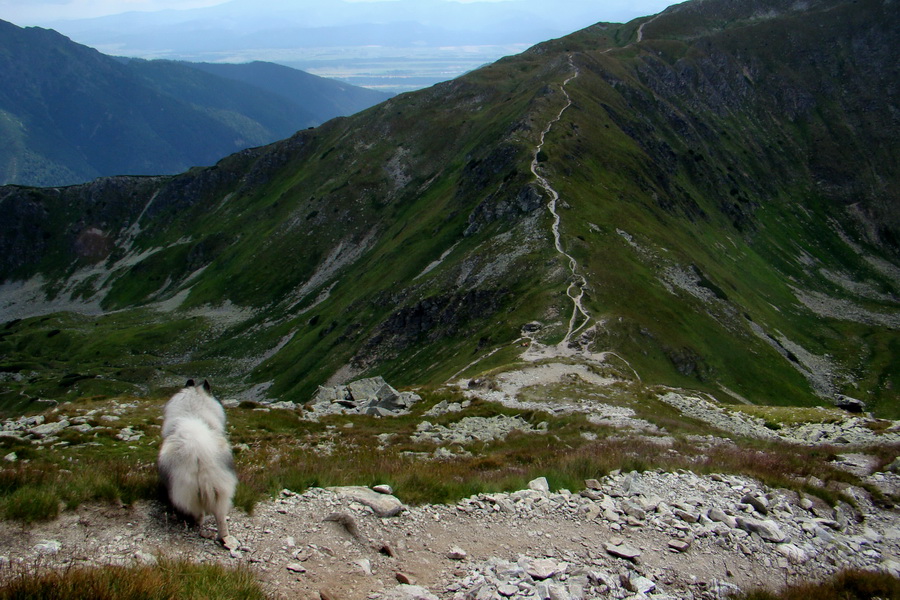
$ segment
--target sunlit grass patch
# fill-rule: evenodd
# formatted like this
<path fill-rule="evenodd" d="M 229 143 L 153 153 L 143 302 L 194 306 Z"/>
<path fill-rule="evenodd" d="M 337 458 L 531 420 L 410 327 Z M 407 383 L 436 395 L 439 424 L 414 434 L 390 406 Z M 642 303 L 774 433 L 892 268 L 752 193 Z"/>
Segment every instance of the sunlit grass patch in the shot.
<path fill-rule="evenodd" d="M 266 595 L 253 574 L 246 567 L 227 568 L 217 564 L 201 564 L 164 559 L 154 566 L 111 566 L 91 568 L 72 567 L 61 570 L 29 569 L 6 567 L 0 578 L 0 600 L 25 598 L 37 600 L 167 600 L 174 598 L 216 600 L 263 600 Z"/>
<path fill-rule="evenodd" d="M 751 405 L 729 405 L 730 410 L 747 414 L 762 419 L 767 423 L 775 423 L 785 426 L 807 423 L 838 423 L 845 420 L 847 413 L 839 409 L 822 407 L 795 407 Z"/>

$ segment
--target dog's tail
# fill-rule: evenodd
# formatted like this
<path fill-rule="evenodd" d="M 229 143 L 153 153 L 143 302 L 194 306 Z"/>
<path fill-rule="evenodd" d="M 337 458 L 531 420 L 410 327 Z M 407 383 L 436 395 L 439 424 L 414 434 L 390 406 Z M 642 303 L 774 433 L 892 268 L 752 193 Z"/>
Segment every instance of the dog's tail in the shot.
<path fill-rule="evenodd" d="M 230 506 L 237 483 L 231 452 L 225 437 L 213 431 L 201 420 L 193 417 L 181 417 L 172 433 L 163 441 L 158 460 L 159 472 L 174 507 L 200 521 L 206 514 L 226 514 Z"/>

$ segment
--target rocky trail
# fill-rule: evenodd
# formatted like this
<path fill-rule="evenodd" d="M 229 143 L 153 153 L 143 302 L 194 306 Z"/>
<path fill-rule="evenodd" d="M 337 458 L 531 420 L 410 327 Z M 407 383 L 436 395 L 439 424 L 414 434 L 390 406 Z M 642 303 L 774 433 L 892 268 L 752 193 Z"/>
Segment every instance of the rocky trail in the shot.
<path fill-rule="evenodd" d="M 531 164 L 531 170 L 539 184 L 550 197 L 547 207 L 553 217 L 552 230 L 555 248 L 567 261 L 572 280 L 568 286 L 566 292 L 567 296 L 572 300 L 573 308 L 566 334 L 560 344 L 565 345 L 580 331 L 584 329 L 590 322 L 590 316 L 583 304 L 584 289 L 587 283 L 583 275 L 579 274 L 577 260 L 565 251 L 562 244 L 560 230 L 561 218 L 557 210 L 557 205 L 560 197 L 558 192 L 553 188 L 548 179 L 539 172 L 539 157 L 546 139 L 554 124 L 560 121 L 565 111 L 572 105 L 572 101 L 566 89 L 567 85 L 579 76 L 579 72 L 570 56 L 569 63 L 574 72 L 562 84 L 560 88 L 566 99 L 566 103 L 555 117 L 549 121 L 541 133 L 539 142 L 536 146 Z"/>
<path fill-rule="evenodd" d="M 728 475 L 697 476 L 691 473 L 632 472 L 589 481 L 581 492 L 550 491 L 544 479 L 534 480 L 525 491 L 471 497 L 452 505 L 403 506 L 398 497 L 362 488 L 311 489 L 300 495 L 284 489 L 278 498 L 258 505 L 251 516 L 235 509 L 230 516 L 231 530 L 240 543 L 230 551 L 211 540 L 215 532 L 207 527 L 199 533 L 171 519 L 158 503 L 142 502 L 132 507 L 88 506 L 64 513 L 57 521 L 27 528 L 8 522 L 0 523 L 0 561 L 9 572 L 24 564 L 55 568 L 73 565 L 153 563 L 160 556 L 247 566 L 257 574 L 271 597 L 346 600 L 502 599 L 578 600 L 582 598 L 681 599 L 721 599 L 739 590 L 823 577 L 848 566 L 900 572 L 900 524 L 893 513 L 876 508 L 860 489 L 857 509 L 843 503 L 832 509 L 815 498 L 766 488 L 747 478 Z"/>

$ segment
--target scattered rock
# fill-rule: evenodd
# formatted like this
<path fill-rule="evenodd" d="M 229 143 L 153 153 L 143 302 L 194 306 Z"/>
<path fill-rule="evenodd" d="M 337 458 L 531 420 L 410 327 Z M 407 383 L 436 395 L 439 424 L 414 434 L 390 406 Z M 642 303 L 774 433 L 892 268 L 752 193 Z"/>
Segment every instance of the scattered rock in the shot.
<path fill-rule="evenodd" d="M 754 510 L 762 515 L 768 515 L 768 508 L 764 497 L 759 497 L 750 494 L 746 494 L 741 498 L 741 503 L 751 505 Z"/>
<path fill-rule="evenodd" d="M 34 546 L 34 550 L 40 555 L 44 554 L 51 555 L 58 553 L 62 546 L 61 542 L 54 540 L 43 540 Z"/>
<path fill-rule="evenodd" d="M 368 506 L 380 517 L 386 518 L 395 516 L 403 510 L 404 506 L 397 498 L 391 495 L 384 494 L 380 494 L 367 487 L 355 486 L 344 486 L 340 487 L 327 488 L 330 490 Z"/>
<path fill-rule="evenodd" d="M 546 477 L 540 477 L 533 480 L 528 483 L 528 489 L 544 493 L 549 493 L 550 490 L 548 481 L 547 481 Z"/>
<path fill-rule="evenodd" d="M 841 394 L 836 394 L 834 402 L 834 406 L 851 413 L 863 413 L 866 405 L 863 401 L 852 397 Z"/>
<path fill-rule="evenodd" d="M 48 437 L 59 433 L 71 424 L 66 420 L 60 420 L 62 421 L 41 424 L 31 428 L 27 432 L 39 438 Z"/>
<path fill-rule="evenodd" d="M 540 431 L 521 417 L 512 417 L 504 415 L 498 415 L 491 417 L 466 417 L 447 426 L 435 425 L 428 421 L 424 421 L 419 424 L 416 431 L 411 437 L 414 442 L 440 444 L 463 445 L 478 441 L 483 442 L 488 442 L 504 438 L 513 431 L 532 432 Z M 437 450 L 447 450 L 442 447 Z"/>
<path fill-rule="evenodd" d="M 633 572 L 630 572 L 619 577 L 623 587 L 629 591 L 640 594 L 646 594 L 650 593 L 656 589 L 656 584 L 649 579 Z"/>
<path fill-rule="evenodd" d="M 412 585 L 400 584 L 395 588 L 387 592 L 384 597 L 387 600 L 439 600 L 437 596 L 433 594 L 423 587 Z"/>
<path fill-rule="evenodd" d="M 735 517 L 727 514 L 722 510 L 716 507 L 714 507 L 709 509 L 707 515 L 710 520 L 716 522 L 720 522 L 726 524 L 729 528 L 734 529 L 738 527 Z"/>
<path fill-rule="evenodd" d="M 397 572 L 395 575 L 396 580 L 401 584 L 410 585 L 414 585 L 415 583 L 414 579 L 410 576 L 402 572 Z"/>
<path fill-rule="evenodd" d="M 561 571 L 558 563 L 551 559 L 539 559 L 529 564 L 526 570 L 527 574 L 536 580 L 543 580 L 548 579 Z"/>
<path fill-rule="evenodd" d="M 227 535 L 222 541 L 223 546 L 227 549 L 232 551 L 236 551 L 240 547 L 240 543 L 237 538 L 232 535 Z"/>
<path fill-rule="evenodd" d="M 446 557 L 452 560 L 461 561 L 466 559 L 467 555 L 466 551 L 456 545 L 449 550 Z"/>
<path fill-rule="evenodd" d="M 787 537 L 781 530 L 775 522 L 771 520 L 757 520 L 750 518 L 739 517 L 736 519 L 738 527 L 749 532 L 758 534 L 763 540 L 779 544 L 786 541 Z"/>
<path fill-rule="evenodd" d="M 776 552 L 787 558 L 790 563 L 795 564 L 803 564 L 809 560 L 809 556 L 806 551 L 792 543 L 783 543 L 777 545 L 775 548 Z"/>
<path fill-rule="evenodd" d="M 371 562 L 368 558 L 364 558 L 356 560 L 355 563 L 364 574 L 368 576 L 372 576 L 373 574 Z"/>
<path fill-rule="evenodd" d="M 641 551 L 626 544 L 625 543 L 615 544 L 611 542 L 604 543 L 605 550 L 610 554 L 614 556 L 631 560 L 635 560 L 641 555 Z"/>
<path fill-rule="evenodd" d="M 360 540 L 361 535 L 357 524 L 354 518 L 348 512 L 336 512 L 328 515 L 324 518 L 324 521 L 336 522 L 340 525 L 353 537 Z"/>
<path fill-rule="evenodd" d="M 143 432 L 135 430 L 130 427 L 127 427 L 120 430 L 120 431 L 115 437 L 121 440 L 130 442 L 139 440 L 140 438 L 144 436 Z"/>

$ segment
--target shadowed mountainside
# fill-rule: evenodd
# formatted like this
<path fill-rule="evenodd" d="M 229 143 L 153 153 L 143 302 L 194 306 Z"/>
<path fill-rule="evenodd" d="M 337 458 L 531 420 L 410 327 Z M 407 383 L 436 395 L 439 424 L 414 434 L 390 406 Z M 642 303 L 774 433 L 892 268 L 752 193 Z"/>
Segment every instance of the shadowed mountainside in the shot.
<path fill-rule="evenodd" d="M 334 117 L 354 113 L 386 99 L 389 95 L 309 75 L 296 70 L 265 63 L 241 65 L 196 65 L 181 62 L 116 59 L 75 43 L 52 30 L 19 27 L 0 21 L 0 131 L 7 142 L 0 151 L 0 182 L 36 185 L 60 185 L 84 182 L 101 176 L 173 174 L 197 165 L 208 165 L 237 150 L 269 143 Z"/>

